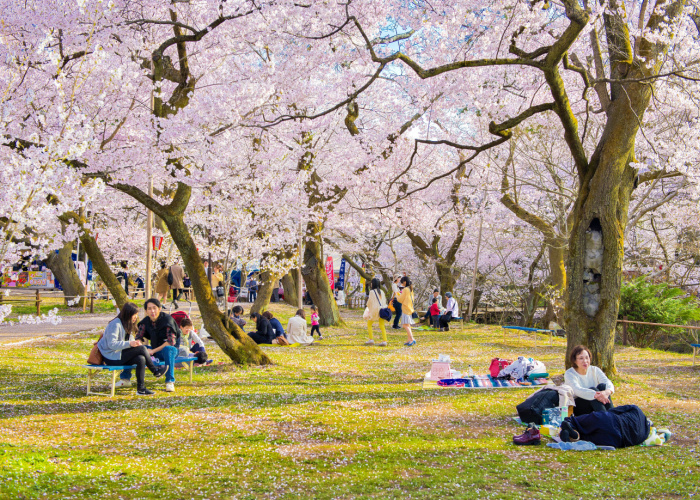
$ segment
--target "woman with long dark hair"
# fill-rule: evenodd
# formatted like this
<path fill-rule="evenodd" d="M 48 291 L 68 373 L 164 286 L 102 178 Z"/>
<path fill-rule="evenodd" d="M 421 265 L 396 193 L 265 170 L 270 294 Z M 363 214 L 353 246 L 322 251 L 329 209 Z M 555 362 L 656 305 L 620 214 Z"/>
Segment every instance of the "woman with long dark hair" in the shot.
<path fill-rule="evenodd" d="M 148 367 L 155 377 L 161 377 L 167 370 L 167 366 L 155 366 L 147 349 L 139 340 L 129 340 L 130 336 L 136 331 L 136 325 L 139 319 L 137 305 L 127 302 L 122 308 L 117 317 L 109 322 L 103 335 L 97 344 L 106 365 L 117 366 L 136 365 L 137 389 L 137 395 L 152 395 L 153 392 L 145 388 L 145 368 Z M 130 387 L 131 383 L 128 379 L 121 379 L 115 387 Z"/>
<path fill-rule="evenodd" d="M 263 316 L 260 313 L 254 312 L 250 314 L 250 318 L 256 322 L 256 332 L 252 332 L 248 334 L 257 344 L 271 344 L 275 337 L 273 329 L 268 319 Z"/>

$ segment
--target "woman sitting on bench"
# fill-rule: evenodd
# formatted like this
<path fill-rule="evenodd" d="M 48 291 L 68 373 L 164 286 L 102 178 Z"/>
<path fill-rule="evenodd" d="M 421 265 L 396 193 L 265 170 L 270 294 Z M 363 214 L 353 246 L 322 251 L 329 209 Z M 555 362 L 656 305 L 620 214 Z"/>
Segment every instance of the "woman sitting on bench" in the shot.
<path fill-rule="evenodd" d="M 614 386 L 599 367 L 591 366 L 591 353 L 584 345 L 578 345 L 572 349 L 569 360 L 572 366 L 565 373 L 565 384 L 573 388 L 575 397 L 574 416 L 583 415 L 598 411 L 609 411 L 613 406 L 610 396 L 614 391 Z"/>
<path fill-rule="evenodd" d="M 135 332 L 135 326 L 139 319 L 137 306 L 132 303 L 127 302 L 122 308 L 118 316 L 109 322 L 103 335 L 97 345 L 106 365 L 117 366 L 136 365 L 137 395 L 152 395 L 153 392 L 145 388 L 145 368 L 148 367 L 155 377 L 161 377 L 167 370 L 166 366 L 155 366 L 147 349 L 139 340 L 128 340 L 131 334 Z"/>

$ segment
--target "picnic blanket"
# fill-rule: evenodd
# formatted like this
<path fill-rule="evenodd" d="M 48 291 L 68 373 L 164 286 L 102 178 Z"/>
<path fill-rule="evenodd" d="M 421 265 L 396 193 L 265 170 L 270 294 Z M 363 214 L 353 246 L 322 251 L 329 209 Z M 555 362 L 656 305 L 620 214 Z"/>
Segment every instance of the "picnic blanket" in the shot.
<path fill-rule="evenodd" d="M 527 381 L 517 381 L 493 378 L 492 376 L 487 374 L 464 378 L 435 380 L 430 377 L 430 371 L 424 377 L 422 388 L 425 389 L 502 389 L 527 388 L 538 387 L 553 383 L 549 378 L 538 378 L 531 382 Z"/>

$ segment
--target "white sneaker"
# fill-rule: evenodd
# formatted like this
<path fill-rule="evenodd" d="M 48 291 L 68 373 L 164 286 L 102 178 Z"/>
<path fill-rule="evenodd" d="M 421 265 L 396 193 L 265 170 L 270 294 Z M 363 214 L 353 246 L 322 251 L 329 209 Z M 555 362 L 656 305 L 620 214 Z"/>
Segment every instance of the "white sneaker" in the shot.
<path fill-rule="evenodd" d="M 130 380 L 122 379 L 120 378 L 118 382 L 115 383 L 115 388 L 128 388 L 132 386 L 132 384 Z"/>
<path fill-rule="evenodd" d="M 383 341 L 378 344 L 377 345 L 381 347 L 384 347 L 388 345 L 389 344 L 385 341 Z"/>
<path fill-rule="evenodd" d="M 174 383 L 172 382 L 165 384 L 165 392 L 174 392 L 175 390 Z"/>
<path fill-rule="evenodd" d="M 369 340 L 368 341 L 364 343 L 364 345 L 369 346 L 374 345 L 374 340 L 371 339 Z"/>

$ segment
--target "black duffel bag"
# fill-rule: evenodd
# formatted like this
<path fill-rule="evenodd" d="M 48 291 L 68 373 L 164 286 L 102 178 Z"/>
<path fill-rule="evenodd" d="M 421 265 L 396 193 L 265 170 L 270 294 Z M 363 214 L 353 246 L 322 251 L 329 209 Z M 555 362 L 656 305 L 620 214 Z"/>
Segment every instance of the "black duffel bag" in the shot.
<path fill-rule="evenodd" d="M 542 425 L 543 421 L 542 417 L 545 410 L 559 406 L 559 393 L 554 390 L 541 390 L 534 394 L 516 407 L 518 415 L 523 423 L 533 423 L 538 425 Z"/>

